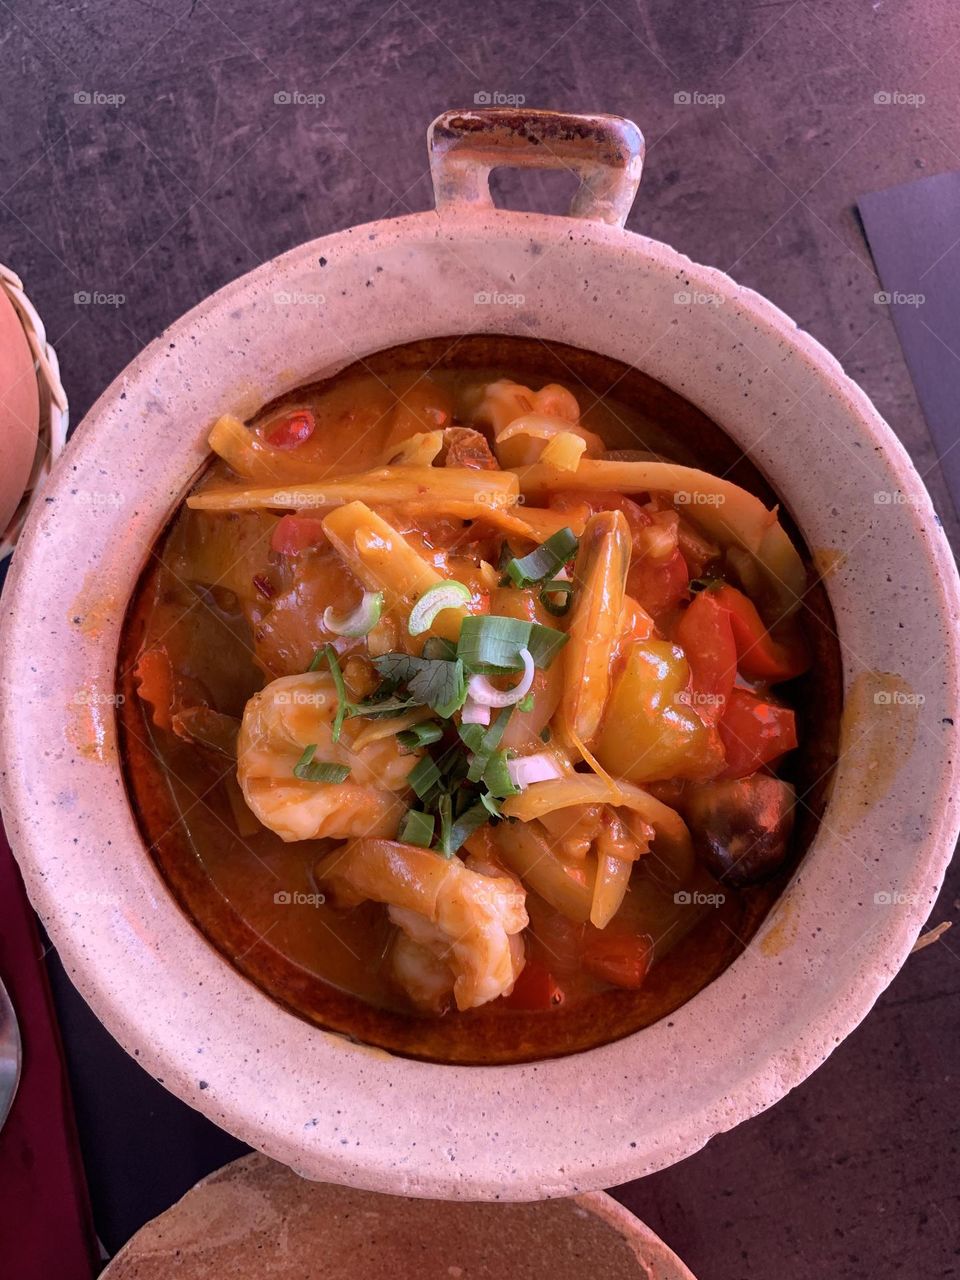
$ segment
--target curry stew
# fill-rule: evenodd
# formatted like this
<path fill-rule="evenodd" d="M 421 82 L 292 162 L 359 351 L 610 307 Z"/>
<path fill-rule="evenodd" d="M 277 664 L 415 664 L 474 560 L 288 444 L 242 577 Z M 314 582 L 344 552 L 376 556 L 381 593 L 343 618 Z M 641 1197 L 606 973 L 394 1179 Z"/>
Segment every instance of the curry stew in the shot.
<path fill-rule="evenodd" d="M 211 942 L 260 989 L 315 1024 L 400 1053 L 444 1062 L 507 1063 L 577 1051 L 613 1040 L 667 1015 L 715 978 L 746 947 L 816 830 L 835 756 L 841 680 L 829 608 L 800 541 L 762 479 L 715 424 L 678 396 L 634 369 L 569 347 L 501 336 L 424 341 L 382 353 L 267 406 L 248 425 L 225 415 L 209 434 L 214 455 L 155 547 L 130 606 L 119 657 L 120 717 L 127 785 L 151 855 L 179 902 Z"/>

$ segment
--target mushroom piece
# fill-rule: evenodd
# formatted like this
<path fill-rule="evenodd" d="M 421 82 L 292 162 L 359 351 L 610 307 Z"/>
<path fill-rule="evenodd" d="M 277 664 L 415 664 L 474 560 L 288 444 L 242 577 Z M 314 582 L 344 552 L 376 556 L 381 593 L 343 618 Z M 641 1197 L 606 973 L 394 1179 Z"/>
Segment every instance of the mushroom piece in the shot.
<path fill-rule="evenodd" d="M 483 470 L 499 470 L 499 464 L 490 447 L 486 438 L 482 433 L 471 428 L 456 426 L 444 430 L 444 446 L 441 455 L 443 466 Z"/>
<path fill-rule="evenodd" d="M 775 777 L 755 774 L 742 779 L 715 781 L 688 787 L 684 796 L 684 811 L 698 859 L 717 878 L 735 888 L 758 883 L 772 877 L 786 858 L 796 798 L 793 786 Z"/>

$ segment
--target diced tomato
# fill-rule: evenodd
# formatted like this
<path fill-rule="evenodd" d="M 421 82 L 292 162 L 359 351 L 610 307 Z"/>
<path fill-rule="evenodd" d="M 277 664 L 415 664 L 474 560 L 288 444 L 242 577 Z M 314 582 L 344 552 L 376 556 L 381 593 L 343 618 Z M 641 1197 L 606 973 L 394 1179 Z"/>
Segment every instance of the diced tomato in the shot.
<path fill-rule="evenodd" d="M 648 557 L 636 559 L 630 569 L 627 581 L 627 592 L 632 596 L 655 618 L 678 603 L 688 592 L 689 573 L 681 552 L 677 549 L 664 561 L 655 561 Z"/>
<path fill-rule="evenodd" d="M 769 764 L 786 752 L 798 746 L 794 711 L 743 688 L 734 688 L 729 697 L 725 712 L 718 726 L 726 757 L 726 768 L 719 776 L 723 778 L 739 778 L 748 776 L 764 765 Z"/>
<path fill-rule="evenodd" d="M 284 555 L 294 555 L 325 540 L 325 535 L 322 520 L 316 517 L 288 514 L 279 520 L 271 535 L 271 550 Z"/>
<path fill-rule="evenodd" d="M 527 1011 L 538 1011 L 556 1008 L 563 1004 L 565 996 L 563 991 L 547 968 L 535 959 L 528 959 L 516 982 L 510 995 L 503 997 L 504 1003 L 510 1008 Z"/>
<path fill-rule="evenodd" d="M 741 673 L 747 680 L 762 680 L 774 683 L 792 679 L 807 670 L 810 665 L 810 654 L 801 634 L 796 630 L 782 640 L 775 638 L 767 629 L 755 606 L 745 594 L 728 584 L 708 588 L 703 594 L 712 596 L 718 605 L 728 613 L 738 654 L 738 666 Z"/>
<path fill-rule="evenodd" d="M 310 438 L 315 430 L 315 420 L 312 412 L 306 409 L 300 409 L 281 416 L 269 424 L 266 434 L 266 441 L 274 447 L 287 450 L 295 448 Z"/>
<path fill-rule="evenodd" d="M 736 677 L 737 652 L 729 613 L 723 608 L 713 592 L 703 591 L 696 595 L 682 616 L 676 632 L 677 643 L 683 648 L 691 673 L 691 704 L 706 723 L 716 724 L 723 714 Z"/>
<path fill-rule="evenodd" d="M 642 536 L 655 522 L 654 516 L 633 499 L 613 491 L 588 491 L 570 490 L 551 496 L 549 503 L 551 509 L 569 512 L 584 520 L 590 515 L 603 511 L 619 510 L 625 516 L 632 538 L 634 557 L 627 584 L 627 591 L 647 612 L 655 617 L 676 605 L 688 591 L 689 573 L 683 556 L 678 547 L 668 558 L 656 560 L 646 554 L 646 539 Z"/>
<path fill-rule="evenodd" d="M 582 956 L 584 968 L 593 976 L 618 987 L 635 990 L 641 987 L 650 968 L 653 945 L 650 936 L 611 932 L 609 928 L 598 932 L 585 942 Z"/>
<path fill-rule="evenodd" d="M 632 535 L 651 523 L 650 518 L 638 503 L 632 499 L 614 491 L 595 491 L 565 490 L 551 495 L 547 503 L 551 509 L 573 513 L 584 521 L 590 516 L 602 511 L 620 510 L 625 516 Z"/>

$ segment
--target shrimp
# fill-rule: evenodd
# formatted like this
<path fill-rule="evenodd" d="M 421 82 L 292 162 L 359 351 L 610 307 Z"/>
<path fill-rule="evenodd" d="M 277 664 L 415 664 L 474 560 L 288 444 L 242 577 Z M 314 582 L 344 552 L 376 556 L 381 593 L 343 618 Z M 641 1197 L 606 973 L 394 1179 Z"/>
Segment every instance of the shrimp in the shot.
<path fill-rule="evenodd" d="M 362 721 L 345 720 L 339 742 L 332 741 L 333 720 L 337 709 L 337 694 L 331 674 L 322 671 L 279 678 L 254 695 L 246 705 L 238 739 L 238 778 L 246 803 L 262 824 L 286 841 L 367 836 L 393 837 L 406 808 L 401 797 L 407 786 L 407 776 L 420 757 L 420 753 L 402 754 L 395 738 L 365 739 Z M 314 760 L 350 766 L 349 778 L 339 783 L 315 783 L 298 779 L 293 770 L 307 746 L 316 745 Z"/>
<path fill-rule="evenodd" d="M 521 933 L 528 923 L 524 889 L 510 874 L 480 861 L 469 866 L 458 857 L 447 859 L 430 850 L 385 839 L 355 839 L 326 857 L 316 868 L 316 879 L 328 888 L 336 902 L 347 907 L 368 899 L 387 904 L 389 917 L 403 935 L 392 956 L 394 976 L 415 1003 L 435 1010 L 451 990 L 459 1010 L 469 1009 L 510 993 L 525 961 Z"/>
<path fill-rule="evenodd" d="M 583 441 L 583 452 L 592 457 L 599 456 L 605 446 L 600 437 L 581 426 L 579 405 L 573 394 L 558 384 L 548 384 L 536 392 L 526 386 L 502 379 L 475 390 L 466 398 L 472 402 L 470 416 L 475 423 L 490 426 L 494 432 L 496 453 L 502 466 L 519 466 L 534 463 L 557 436 L 571 434 Z"/>
<path fill-rule="evenodd" d="M 605 511 L 591 517 L 585 527 L 575 568 L 574 581 L 578 589 L 568 631 L 570 639 L 565 658 L 565 685 L 562 708 L 565 725 L 583 742 L 589 744 L 598 732 L 610 690 L 612 654 L 622 626 L 627 574 L 630 566 L 631 548 L 630 532 L 624 515 L 618 511 Z"/>
<path fill-rule="evenodd" d="M 449 1005 L 455 982 L 453 971 L 443 958 L 437 955 L 425 945 L 398 929 L 389 954 L 390 971 L 395 982 L 421 1010 L 438 1014 L 445 1012 Z M 427 929 L 433 928 L 424 918 L 409 912 L 411 917 L 422 922 Z"/>

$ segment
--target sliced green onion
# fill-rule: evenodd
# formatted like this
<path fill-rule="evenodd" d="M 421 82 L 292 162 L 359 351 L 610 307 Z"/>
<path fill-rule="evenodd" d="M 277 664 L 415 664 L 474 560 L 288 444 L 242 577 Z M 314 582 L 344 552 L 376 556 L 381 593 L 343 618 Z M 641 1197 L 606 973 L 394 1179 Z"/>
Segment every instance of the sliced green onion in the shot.
<path fill-rule="evenodd" d="M 537 623 L 530 623 L 530 635 L 526 646 L 529 650 L 536 666 L 542 669 L 549 668 L 557 654 L 568 641 L 569 637 L 565 632 Z"/>
<path fill-rule="evenodd" d="M 414 750 L 439 740 L 443 735 L 443 727 L 435 721 L 424 721 L 396 734 L 396 740 L 401 747 L 406 750 Z"/>
<path fill-rule="evenodd" d="M 470 674 L 500 674 L 505 671 L 520 670 L 525 666 L 520 651 L 528 649 L 536 665 L 545 669 L 568 640 L 564 632 L 525 620 L 496 615 L 469 615 L 463 620 L 458 646 L 458 653 Z"/>
<path fill-rule="evenodd" d="M 453 823 L 447 838 L 447 845 L 452 855 L 458 850 L 473 832 L 490 821 L 491 816 L 497 816 L 499 808 L 496 813 L 488 806 L 497 803 L 488 796 L 482 795 L 480 801 L 466 809 Z"/>
<path fill-rule="evenodd" d="M 326 762 L 315 761 L 313 757 L 317 749 L 317 744 L 309 744 L 293 769 L 294 776 L 303 781 L 314 783 L 338 783 L 344 781 L 351 771 L 349 766 Z"/>
<path fill-rule="evenodd" d="M 460 734 L 474 753 L 468 772 L 467 777 L 470 782 L 479 782 L 483 777 L 491 756 L 498 748 L 513 709 L 512 707 L 504 707 L 488 729 L 484 730 L 477 747 L 473 747 L 465 735 L 465 729 L 479 729 L 481 726 L 471 726 L 461 727 Z"/>
<path fill-rule="evenodd" d="M 565 527 L 554 534 L 525 557 L 511 559 L 505 567 L 510 578 L 519 588 L 539 582 L 556 574 L 562 567 L 576 555 L 579 544 L 577 537 L 569 527 Z"/>
<path fill-rule="evenodd" d="M 332 645 L 326 644 L 323 649 L 334 683 L 338 700 L 338 704 L 332 728 L 332 742 L 339 742 L 344 719 L 351 710 L 352 706 L 348 699 L 342 672 L 336 652 Z"/>
<path fill-rule="evenodd" d="M 432 843 L 435 825 L 435 818 L 427 813 L 412 809 L 407 812 L 399 829 L 397 838 L 401 842 L 428 848 Z"/>
<path fill-rule="evenodd" d="M 407 777 L 407 782 L 422 801 L 441 781 L 441 775 L 436 763 L 429 755 L 425 755 L 417 763 Z"/>
<path fill-rule="evenodd" d="M 384 602 L 384 593 L 364 591 L 359 605 L 347 615 L 337 615 L 329 605 L 323 613 L 323 625 L 334 634 L 355 638 L 367 635 L 380 619 Z"/>
<path fill-rule="evenodd" d="M 503 670 L 521 669 L 523 665 L 519 655 L 521 649 L 527 646 L 531 624 L 525 620 L 494 615 L 469 615 L 462 623 L 458 645 L 458 653 L 467 668 L 473 673 L 482 672 L 494 674 Z"/>
<path fill-rule="evenodd" d="M 468 682 L 468 693 L 472 702 L 488 707 L 501 707 L 517 705 L 528 693 L 532 687 L 536 672 L 534 660 L 528 650 L 522 648 L 520 655 L 524 665 L 524 672 L 520 680 L 510 689 L 502 690 L 495 687 L 486 675 L 478 674 L 472 675 Z"/>
<path fill-rule="evenodd" d="M 521 712 L 530 712 L 533 708 L 535 700 L 534 692 L 530 692 L 517 703 L 517 709 Z"/>
<path fill-rule="evenodd" d="M 500 799 L 518 794 L 520 790 L 511 777 L 508 765 L 510 757 L 506 750 L 498 749 L 492 753 L 484 770 L 482 780 L 493 797 Z"/>
<path fill-rule="evenodd" d="M 457 727 L 460 737 L 469 751 L 475 754 L 481 749 L 486 729 L 482 725 L 474 723 L 465 723 L 461 722 Z"/>
<path fill-rule="evenodd" d="M 574 590 L 574 584 L 568 580 L 560 579 L 550 579 L 542 585 L 539 595 L 540 602 L 548 612 L 557 617 L 564 616 L 570 609 L 572 602 L 572 594 Z M 557 595 L 563 598 L 557 601 Z"/>
<path fill-rule="evenodd" d="M 430 628 L 439 613 L 449 608 L 460 608 L 471 599 L 472 593 L 466 585 L 456 580 L 447 580 L 431 587 L 418 599 L 410 613 L 408 624 L 408 631 L 411 636 L 417 636 Z"/>
<path fill-rule="evenodd" d="M 455 851 L 451 841 L 452 831 L 452 798 L 448 792 L 444 792 L 440 797 L 438 803 L 438 808 L 440 823 L 439 851 L 446 857 L 452 857 Z"/>

